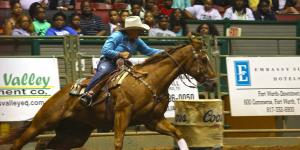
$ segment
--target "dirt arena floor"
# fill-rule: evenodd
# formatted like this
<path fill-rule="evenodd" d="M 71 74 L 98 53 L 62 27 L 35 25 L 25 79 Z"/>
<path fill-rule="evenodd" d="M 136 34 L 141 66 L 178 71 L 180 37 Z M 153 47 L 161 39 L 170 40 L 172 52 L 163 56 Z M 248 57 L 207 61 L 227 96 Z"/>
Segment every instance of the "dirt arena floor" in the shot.
<path fill-rule="evenodd" d="M 300 145 L 295 145 L 297 146 L 280 146 L 264 147 L 248 146 L 226 146 L 222 148 L 206 148 L 192 149 L 195 150 L 300 150 Z M 176 150 L 173 148 L 143 148 L 145 149 L 141 149 L 144 150 Z"/>
<path fill-rule="evenodd" d="M 274 146 L 266 147 L 248 146 L 226 146 L 222 148 L 195 148 L 190 150 L 300 150 L 300 145 L 295 145 L 297 146 Z M 154 147 L 150 148 L 143 148 L 137 150 L 179 150 L 169 147 Z M 99 149 L 87 148 L 76 148 L 74 149 L 71 150 L 97 150 Z M 4 146 L 6 147 L 0 146 L 0 150 L 8 150 L 9 148 L 9 146 Z M 45 150 L 44 148 L 40 149 L 39 148 L 36 150 Z"/>
<path fill-rule="evenodd" d="M 278 146 L 266 147 L 262 147 L 246 146 L 236 146 L 232 147 L 228 146 L 229 147 L 224 147 L 223 150 L 300 150 L 300 145 L 296 145 L 298 146 Z"/>

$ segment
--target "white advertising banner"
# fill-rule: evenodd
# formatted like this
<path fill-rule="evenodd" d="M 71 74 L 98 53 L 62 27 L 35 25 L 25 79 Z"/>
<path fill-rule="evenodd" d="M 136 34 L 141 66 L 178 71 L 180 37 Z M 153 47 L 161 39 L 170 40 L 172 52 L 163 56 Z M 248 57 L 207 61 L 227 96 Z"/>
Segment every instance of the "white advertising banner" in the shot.
<path fill-rule="evenodd" d="M 175 117 L 175 110 L 174 101 L 179 99 L 198 100 L 199 100 L 198 88 L 192 88 L 185 86 L 183 82 L 184 82 L 188 85 L 191 85 L 192 87 L 191 83 L 189 83 L 188 79 L 184 78 L 186 77 L 182 75 L 173 81 L 173 82 L 170 86 L 168 90 L 168 91 L 170 95 L 170 102 L 167 109 L 166 113 L 164 115 L 169 118 L 171 117 Z M 142 63 L 146 58 L 130 58 L 130 61 L 134 64 Z M 96 67 L 99 61 L 99 58 L 93 58 L 92 63 L 93 61 L 93 68 L 97 68 Z M 189 75 L 190 80 L 195 84 L 193 85 L 197 85 L 197 81 L 191 77 Z"/>
<path fill-rule="evenodd" d="M 0 121 L 22 121 L 31 119 L 41 107 L 49 97 L 58 91 L 60 86 L 59 82 L 58 67 L 57 58 L 0 58 L 0 114 Z"/>
<path fill-rule="evenodd" d="M 300 115 L 300 57 L 227 57 L 227 65 L 228 81 L 230 101 L 231 111 L 232 116 L 272 116 L 295 115 Z"/>

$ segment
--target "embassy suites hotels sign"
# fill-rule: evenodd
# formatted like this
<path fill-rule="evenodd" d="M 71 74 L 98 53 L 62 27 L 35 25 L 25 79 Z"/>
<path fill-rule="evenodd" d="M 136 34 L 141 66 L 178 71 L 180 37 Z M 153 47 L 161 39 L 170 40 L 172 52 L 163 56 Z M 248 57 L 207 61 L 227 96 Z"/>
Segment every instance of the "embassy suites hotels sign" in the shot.
<path fill-rule="evenodd" d="M 27 120 L 32 118 L 50 96 L 51 96 L 59 90 L 59 85 L 58 66 L 56 58 L 0 58 L 0 121 L 22 121 Z"/>
<path fill-rule="evenodd" d="M 231 111 L 232 116 L 271 116 L 294 115 L 300 115 L 300 57 L 227 57 L 227 67 L 229 91 Z"/>

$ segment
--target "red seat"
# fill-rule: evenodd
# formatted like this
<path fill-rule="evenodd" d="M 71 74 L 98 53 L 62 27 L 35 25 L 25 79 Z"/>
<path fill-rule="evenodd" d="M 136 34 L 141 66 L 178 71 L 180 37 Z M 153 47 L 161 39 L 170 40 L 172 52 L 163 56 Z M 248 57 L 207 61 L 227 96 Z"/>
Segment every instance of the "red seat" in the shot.
<path fill-rule="evenodd" d="M 112 5 L 104 3 L 91 3 L 91 6 L 93 10 L 111 10 L 112 9 Z M 80 8 L 81 2 L 79 2 L 77 1 L 75 5 L 75 9 L 78 10 L 82 9 Z"/>
<path fill-rule="evenodd" d="M 126 9 L 128 6 L 128 4 L 126 3 L 114 3 L 112 6 L 113 9 L 120 10 Z"/>
<path fill-rule="evenodd" d="M 0 9 L 9 9 L 10 7 L 9 1 L 0 1 Z"/>
<path fill-rule="evenodd" d="M 107 24 L 109 21 L 109 12 L 108 14 L 109 10 L 97 10 L 93 12 L 95 13 L 94 14 L 97 16 L 101 17 L 101 18 L 103 22 L 103 23 Z"/>
<path fill-rule="evenodd" d="M 276 17 L 278 21 L 299 21 L 300 19 L 300 15 L 296 14 L 289 14 L 281 15 L 277 14 Z"/>
<path fill-rule="evenodd" d="M 96 16 L 100 16 L 102 20 L 104 23 L 108 23 L 109 21 L 109 17 L 108 13 L 110 9 L 111 10 L 112 9 L 112 5 L 104 3 L 91 3 L 91 6 L 93 11 Z M 75 5 L 75 9 L 77 10 L 78 13 L 80 10 L 80 5 L 81 3 L 77 1 Z"/>
<path fill-rule="evenodd" d="M 111 10 L 112 9 L 112 5 L 104 3 L 91 3 L 91 6 L 96 10 Z"/>
<path fill-rule="evenodd" d="M 80 10 L 81 8 L 80 9 L 81 5 L 80 7 L 81 2 L 77 1 L 76 0 L 75 6 L 75 10 Z"/>

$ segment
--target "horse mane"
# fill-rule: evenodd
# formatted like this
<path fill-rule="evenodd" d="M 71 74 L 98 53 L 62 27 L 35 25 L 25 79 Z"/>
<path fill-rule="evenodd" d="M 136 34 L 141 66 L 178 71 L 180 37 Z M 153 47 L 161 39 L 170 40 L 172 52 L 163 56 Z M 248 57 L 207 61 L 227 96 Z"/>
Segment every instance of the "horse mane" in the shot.
<path fill-rule="evenodd" d="M 187 45 L 181 45 L 179 46 L 178 46 L 174 48 L 169 48 L 165 49 L 165 51 L 158 54 L 154 55 L 149 58 L 146 59 L 143 63 L 135 65 L 135 66 L 139 68 L 140 67 L 141 67 L 152 64 L 158 62 L 167 57 L 169 56 L 165 53 L 172 54 L 176 51 L 176 50 L 186 46 Z"/>

